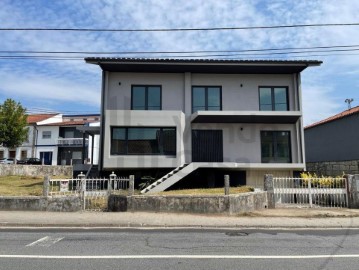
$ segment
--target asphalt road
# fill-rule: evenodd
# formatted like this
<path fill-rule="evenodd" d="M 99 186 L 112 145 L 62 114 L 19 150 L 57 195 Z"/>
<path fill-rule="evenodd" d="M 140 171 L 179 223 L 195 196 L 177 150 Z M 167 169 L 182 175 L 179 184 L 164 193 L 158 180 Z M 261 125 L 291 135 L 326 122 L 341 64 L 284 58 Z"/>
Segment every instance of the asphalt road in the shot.
<path fill-rule="evenodd" d="M 359 269 L 359 230 L 268 230 L 192 229 L 49 229 L 33 228 L 31 229 L 0 229 L 0 269 L 49 269 L 53 270 L 62 269 L 189 269 L 338 269 Z"/>

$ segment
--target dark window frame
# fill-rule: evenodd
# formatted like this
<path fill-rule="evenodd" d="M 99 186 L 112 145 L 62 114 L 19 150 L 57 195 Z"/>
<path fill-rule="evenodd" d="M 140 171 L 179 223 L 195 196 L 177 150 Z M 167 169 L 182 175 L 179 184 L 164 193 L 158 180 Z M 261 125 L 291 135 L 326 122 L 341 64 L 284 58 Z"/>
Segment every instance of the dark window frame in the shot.
<path fill-rule="evenodd" d="M 163 126 L 160 127 L 156 126 L 145 126 L 147 127 L 139 126 L 111 126 L 111 136 L 110 151 L 110 155 L 113 156 L 168 156 L 173 157 L 177 156 L 177 128 L 172 126 L 167 127 Z M 162 138 L 163 129 L 174 129 L 175 133 L 175 153 L 176 154 L 172 155 L 161 153 L 128 153 L 128 130 L 132 128 L 139 129 L 151 129 L 156 128 L 161 130 L 161 135 L 160 135 Z M 112 148 L 113 134 L 113 130 L 117 128 L 122 128 L 126 130 L 125 133 L 125 138 L 126 142 L 125 143 L 125 147 L 126 151 L 123 153 L 114 153 L 113 149 Z"/>
<path fill-rule="evenodd" d="M 51 139 L 52 137 L 52 131 L 50 130 L 51 131 L 47 130 L 43 130 L 45 131 L 42 131 L 42 139 Z"/>
<path fill-rule="evenodd" d="M 269 162 L 263 161 L 262 150 L 262 134 L 265 132 L 277 133 L 284 132 L 288 133 L 288 137 L 289 143 L 288 141 L 289 150 L 288 148 L 289 154 L 289 161 L 284 163 L 292 163 L 292 144 L 291 131 L 287 130 L 261 130 L 260 133 L 261 152 L 261 163 L 282 163 L 284 162 L 279 162 L 276 160 L 274 159 L 278 159 L 277 152 L 277 145 L 276 140 L 277 142 L 277 136 L 273 136 L 273 147 L 274 147 L 273 151 L 274 157 L 273 156 L 274 161 L 273 162 Z"/>
<path fill-rule="evenodd" d="M 194 113 L 195 112 L 193 104 L 194 96 L 193 97 L 194 92 L 195 91 L 193 91 L 195 87 L 200 87 L 205 88 L 205 111 L 208 111 L 208 88 L 211 88 L 218 87 L 220 91 L 220 110 L 218 111 L 222 111 L 222 86 L 214 85 L 192 85 L 191 92 L 191 101 L 192 113 Z"/>
<path fill-rule="evenodd" d="M 143 110 L 148 110 L 148 88 L 151 87 L 159 87 L 160 91 L 160 109 L 158 110 L 162 110 L 162 85 L 148 85 L 138 84 L 135 84 L 131 85 L 131 110 L 135 110 L 137 109 L 133 109 L 133 88 L 136 87 L 145 87 L 145 109 Z"/>
<path fill-rule="evenodd" d="M 276 111 L 275 108 L 275 98 L 274 89 L 277 88 L 285 88 L 286 90 L 286 102 L 287 106 L 286 111 L 288 111 L 290 110 L 289 101 L 289 87 L 287 86 L 266 86 L 262 85 L 258 87 L 258 92 L 259 110 L 262 111 L 261 108 L 260 96 L 260 92 L 261 88 L 270 88 L 271 90 L 271 103 L 272 107 L 271 111 Z"/>

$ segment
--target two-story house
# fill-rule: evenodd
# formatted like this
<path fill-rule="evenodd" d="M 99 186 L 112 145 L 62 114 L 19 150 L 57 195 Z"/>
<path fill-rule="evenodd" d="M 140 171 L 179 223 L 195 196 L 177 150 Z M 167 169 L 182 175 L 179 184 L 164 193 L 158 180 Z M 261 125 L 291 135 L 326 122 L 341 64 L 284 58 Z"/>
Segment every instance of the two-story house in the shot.
<path fill-rule="evenodd" d="M 319 66 L 321 61 L 247 60 L 224 60 L 202 59 L 195 60 L 165 59 L 98 58 L 85 58 L 86 63 L 97 64 L 102 68 L 102 89 L 100 167 L 104 171 L 126 171 L 134 173 L 138 176 L 155 175 L 158 180 L 142 192 L 151 192 L 163 190 L 192 175 L 192 183 L 223 184 L 223 174 L 231 174 L 231 184 L 246 184 L 258 187 L 263 187 L 263 175 L 268 172 L 278 176 L 292 176 L 293 171 L 305 169 L 300 72 L 310 66 Z"/>
<path fill-rule="evenodd" d="M 31 157 L 35 157 L 41 159 L 45 165 L 71 165 L 87 163 L 97 164 L 98 156 L 98 144 L 99 138 L 90 134 L 86 130 L 86 126 L 95 125 L 99 125 L 99 114 L 72 115 L 52 114 L 33 114 L 27 116 L 28 139 L 23 144 L 15 149 L 9 149 L 4 147 L 0 147 L 0 158 L 13 158 L 19 160 Z"/>

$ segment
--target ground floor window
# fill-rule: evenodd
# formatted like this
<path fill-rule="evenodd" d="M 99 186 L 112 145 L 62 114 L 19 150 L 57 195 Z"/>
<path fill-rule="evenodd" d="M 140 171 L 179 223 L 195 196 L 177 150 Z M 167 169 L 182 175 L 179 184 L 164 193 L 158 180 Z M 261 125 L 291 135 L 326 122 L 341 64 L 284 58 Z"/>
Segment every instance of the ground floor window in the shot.
<path fill-rule="evenodd" d="M 2 150 L 0 150 L 0 159 L 3 159 L 4 157 L 4 151 Z"/>
<path fill-rule="evenodd" d="M 133 127 L 111 127 L 111 155 L 176 155 L 176 128 L 170 127 L 141 127 L 137 128 Z"/>
<path fill-rule="evenodd" d="M 26 150 L 22 150 L 21 152 L 21 156 L 20 159 L 22 160 L 26 158 L 27 158 L 27 151 Z"/>
<path fill-rule="evenodd" d="M 16 150 L 9 150 L 9 158 L 14 159 L 16 158 Z"/>
<path fill-rule="evenodd" d="M 262 163 L 291 163 L 290 131 L 261 131 L 261 155 Z"/>

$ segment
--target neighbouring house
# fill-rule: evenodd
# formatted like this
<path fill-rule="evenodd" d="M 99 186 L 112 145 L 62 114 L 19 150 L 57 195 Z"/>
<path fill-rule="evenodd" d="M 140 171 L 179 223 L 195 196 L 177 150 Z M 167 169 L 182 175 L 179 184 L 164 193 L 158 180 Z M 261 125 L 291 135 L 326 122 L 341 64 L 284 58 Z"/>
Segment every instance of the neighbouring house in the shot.
<path fill-rule="evenodd" d="M 320 66 L 320 61 L 251 60 L 175 59 L 147 59 L 90 57 L 84 59 L 87 63 L 99 65 L 102 70 L 102 93 L 100 159 L 99 164 L 101 171 L 109 173 L 114 170 L 117 174 L 135 174 L 137 182 L 149 178 L 158 180 L 141 192 L 155 192 L 184 185 L 197 186 L 223 186 L 223 174 L 230 174 L 232 185 L 247 184 L 256 187 L 263 187 L 263 174 L 270 173 L 276 176 L 292 176 L 294 172 L 305 168 L 301 89 L 301 71 L 311 66 Z"/>
<path fill-rule="evenodd" d="M 340 176 L 344 173 L 357 174 L 359 173 L 359 142 L 358 138 L 359 130 L 359 106 L 352 108 L 344 111 L 328 118 L 305 127 L 305 149 L 307 165 L 307 170 L 321 175 Z"/>
<path fill-rule="evenodd" d="M 27 120 L 29 133 L 28 140 L 16 149 L 0 148 L 0 156 L 3 157 L 15 158 L 19 160 L 29 157 L 35 157 L 41 159 L 45 165 L 73 165 L 86 163 L 97 164 L 98 160 L 98 144 L 99 138 L 83 129 L 91 125 L 99 125 L 99 115 L 73 115 L 51 114 L 36 114 L 28 116 Z"/>

